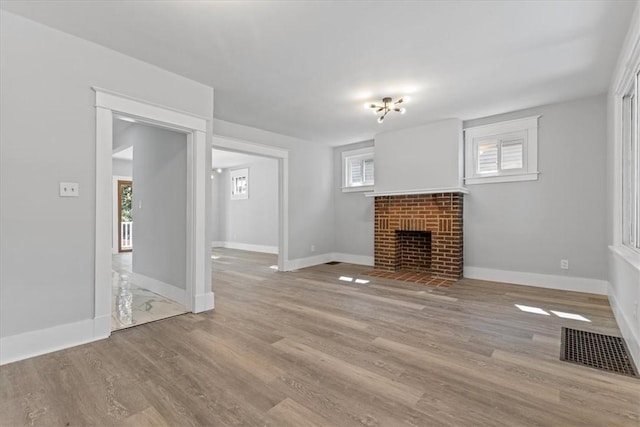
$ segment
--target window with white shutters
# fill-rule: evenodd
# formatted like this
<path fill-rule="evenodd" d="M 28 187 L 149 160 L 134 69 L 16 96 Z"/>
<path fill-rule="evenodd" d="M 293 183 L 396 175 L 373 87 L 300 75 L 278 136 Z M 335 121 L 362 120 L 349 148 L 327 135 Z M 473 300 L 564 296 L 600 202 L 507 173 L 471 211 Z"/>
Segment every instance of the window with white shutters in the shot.
<path fill-rule="evenodd" d="M 465 129 L 465 184 L 493 183 L 513 181 L 536 180 L 538 175 L 537 162 L 537 128 L 538 116 L 470 128 Z"/>
<path fill-rule="evenodd" d="M 231 185 L 230 198 L 231 200 L 235 200 L 248 199 L 249 181 L 249 168 L 239 169 L 230 171 L 230 181 Z"/>
<path fill-rule="evenodd" d="M 346 151 L 342 153 L 343 163 L 343 191 L 361 191 L 370 190 L 374 184 L 374 159 L 373 146 L 368 148 L 350 151 Z"/>

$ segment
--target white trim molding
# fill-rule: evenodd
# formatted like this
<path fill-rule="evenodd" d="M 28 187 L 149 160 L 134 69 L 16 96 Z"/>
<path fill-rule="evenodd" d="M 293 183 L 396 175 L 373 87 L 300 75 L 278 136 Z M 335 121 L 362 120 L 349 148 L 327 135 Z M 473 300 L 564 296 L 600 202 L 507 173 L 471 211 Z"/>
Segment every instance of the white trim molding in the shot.
<path fill-rule="evenodd" d="M 195 312 L 213 309 L 213 295 L 210 288 L 210 279 L 206 277 L 207 266 L 210 261 L 210 244 L 206 240 L 206 203 L 207 199 L 206 184 L 209 175 L 206 165 L 208 145 L 206 139 L 208 120 L 198 116 L 93 86 L 96 96 L 96 224 L 95 247 L 95 304 L 94 315 L 96 319 L 111 315 L 111 279 L 112 261 L 111 257 L 112 227 L 112 175 L 113 117 L 114 113 L 133 117 L 142 122 L 182 131 L 187 133 L 187 270 L 187 283 L 183 300 L 187 310 Z M 110 324 L 102 321 L 98 335 L 106 337 L 110 335 Z"/>
<path fill-rule="evenodd" d="M 361 172 L 362 183 L 352 184 L 350 181 L 350 173 L 351 169 L 350 162 L 356 160 L 361 161 L 370 160 L 374 160 L 374 171 L 375 169 L 375 161 L 374 159 L 375 151 L 375 146 L 371 146 L 353 150 L 345 151 L 341 152 L 342 166 L 341 165 L 342 172 L 342 183 L 341 190 L 345 192 L 370 191 L 374 189 L 374 181 L 366 182 L 365 179 L 365 168 L 362 163 Z"/>
<path fill-rule="evenodd" d="M 273 254 L 279 254 L 278 246 L 274 246 L 253 244 L 234 242 L 226 241 L 212 241 L 212 247 L 220 247 L 247 251 L 264 253 Z"/>
<path fill-rule="evenodd" d="M 365 194 L 365 197 L 391 196 L 402 195 L 415 195 L 428 194 L 451 193 L 459 193 L 468 194 L 469 190 L 463 187 L 444 187 L 442 188 L 416 189 L 401 190 L 393 191 L 376 191 L 370 192 Z"/>
<path fill-rule="evenodd" d="M 534 181 L 538 179 L 539 172 L 534 172 L 532 173 L 520 174 L 506 175 L 494 176 L 490 176 L 479 178 L 465 178 L 465 184 L 479 184 L 496 183 L 513 182 L 530 181 Z"/>
<path fill-rule="evenodd" d="M 623 100 L 635 75 L 640 71 L 640 5 L 636 5 L 626 37 L 622 47 L 608 93 L 609 139 L 610 151 L 607 165 L 611 175 L 609 181 L 610 201 L 610 226 L 611 238 L 608 257 L 609 283 L 608 293 L 609 301 L 617 323 L 636 365 L 640 370 L 640 325 L 638 307 L 640 300 L 640 257 L 638 253 L 623 244 Z"/>
<path fill-rule="evenodd" d="M 347 263 L 366 266 L 375 266 L 374 260 L 374 256 L 362 255 L 349 254 L 343 253 L 333 253 L 332 257 L 334 262 L 335 261 Z"/>
<path fill-rule="evenodd" d="M 529 117 L 464 128 L 464 184 L 471 184 L 498 183 L 537 180 L 539 175 L 538 168 L 538 122 L 541 115 Z M 496 141 L 499 154 L 504 141 L 515 139 L 522 142 L 522 168 L 510 170 L 501 170 L 501 162 L 498 158 L 498 169 L 495 173 L 485 174 L 477 173 L 476 166 L 478 161 L 479 143 L 487 140 Z"/>
<path fill-rule="evenodd" d="M 289 174 L 289 150 L 245 141 L 220 135 L 214 135 L 212 139 L 212 147 L 214 148 L 278 159 L 279 178 L 278 182 L 279 200 L 278 215 L 279 219 L 278 264 L 279 271 L 287 271 L 294 268 L 289 268 Z"/>
<path fill-rule="evenodd" d="M 464 275 L 465 278 L 537 287 L 569 291 L 606 295 L 608 283 L 606 280 L 556 275 L 523 272 L 464 266 Z"/>
<path fill-rule="evenodd" d="M 148 276 L 137 273 L 130 273 L 130 277 L 129 282 L 135 284 L 135 285 L 165 297 L 173 301 L 186 306 L 187 299 L 186 294 L 186 290 L 165 282 L 153 278 Z"/>
<path fill-rule="evenodd" d="M 108 109 L 114 112 L 119 112 L 135 118 L 160 124 L 170 124 L 186 130 L 194 130 L 206 132 L 206 124 L 209 119 L 205 117 L 133 97 L 117 92 L 95 86 L 92 87 L 96 94 L 96 107 L 100 107 Z"/>
<path fill-rule="evenodd" d="M 618 302 L 612 289 L 610 287 L 608 294 L 608 296 L 611 308 L 620 330 L 621 334 L 625 341 L 629 350 L 631 357 L 637 369 L 640 370 L 640 337 L 635 334 L 634 329 L 630 326 L 632 325 L 631 320 L 626 317 L 619 302 Z"/>
<path fill-rule="evenodd" d="M 110 333 L 111 313 L 110 315 L 56 326 L 0 338 L 0 365 L 6 364 L 25 359 L 107 338 Z M 104 333 L 105 327 L 108 333 Z"/>
<path fill-rule="evenodd" d="M 288 271 L 292 270 L 296 270 L 323 264 L 335 261 L 349 263 L 366 266 L 374 266 L 374 260 L 373 256 L 356 255 L 352 254 L 338 253 L 327 253 L 308 257 L 295 259 L 288 262 Z"/>
<path fill-rule="evenodd" d="M 286 268 L 284 271 L 296 270 L 313 266 L 324 264 L 329 262 L 334 261 L 333 253 L 326 253 L 309 257 L 293 259 L 288 261 L 285 266 Z"/>

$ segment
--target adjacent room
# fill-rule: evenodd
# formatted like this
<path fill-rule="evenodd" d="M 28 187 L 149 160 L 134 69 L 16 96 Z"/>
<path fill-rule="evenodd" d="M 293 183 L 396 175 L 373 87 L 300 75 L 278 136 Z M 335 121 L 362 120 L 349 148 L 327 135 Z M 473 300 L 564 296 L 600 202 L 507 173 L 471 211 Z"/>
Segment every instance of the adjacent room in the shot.
<path fill-rule="evenodd" d="M 112 173 L 113 177 L 112 308 L 111 330 L 118 330 L 166 318 L 185 313 L 186 201 L 186 134 L 143 123 L 127 116 L 116 116 L 113 122 L 113 154 Z M 134 248 L 134 229 L 137 237 Z"/>
<path fill-rule="evenodd" d="M 278 270 L 279 244 L 279 218 L 281 214 L 279 199 L 279 164 L 278 159 L 213 148 L 212 153 L 211 193 L 212 197 L 212 263 L 216 264 L 227 265 L 236 263 L 243 251 L 258 257 L 260 266 L 274 270 Z"/>
<path fill-rule="evenodd" d="M 96 1 L 0 0 L 0 425 L 245 426 L 640 426 L 640 108 L 640 6 L 636 0 L 506 1 Z"/>

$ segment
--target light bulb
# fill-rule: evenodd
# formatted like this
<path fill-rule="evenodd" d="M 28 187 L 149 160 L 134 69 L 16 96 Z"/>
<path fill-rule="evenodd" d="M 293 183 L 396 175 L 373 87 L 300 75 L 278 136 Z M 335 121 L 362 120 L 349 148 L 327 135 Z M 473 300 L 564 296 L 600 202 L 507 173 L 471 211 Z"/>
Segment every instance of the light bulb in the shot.
<path fill-rule="evenodd" d="M 377 112 L 376 109 L 372 109 L 372 113 L 375 115 L 378 114 L 378 110 Z"/>
<path fill-rule="evenodd" d="M 368 103 L 364 103 L 363 106 L 366 109 L 371 108 L 371 105 L 373 104 Z"/>
<path fill-rule="evenodd" d="M 378 123 L 382 123 L 384 119 L 384 116 L 381 116 L 377 119 Z"/>
<path fill-rule="evenodd" d="M 219 167 L 216 171 L 218 172 L 216 173 L 222 173 L 222 169 L 220 168 Z"/>
<path fill-rule="evenodd" d="M 400 113 L 401 114 L 405 114 L 406 110 L 405 108 L 401 108 L 398 110 Z"/>
<path fill-rule="evenodd" d="M 403 103 L 407 103 L 408 102 L 411 100 L 410 96 L 406 96 L 402 98 L 401 98 L 403 102 Z"/>

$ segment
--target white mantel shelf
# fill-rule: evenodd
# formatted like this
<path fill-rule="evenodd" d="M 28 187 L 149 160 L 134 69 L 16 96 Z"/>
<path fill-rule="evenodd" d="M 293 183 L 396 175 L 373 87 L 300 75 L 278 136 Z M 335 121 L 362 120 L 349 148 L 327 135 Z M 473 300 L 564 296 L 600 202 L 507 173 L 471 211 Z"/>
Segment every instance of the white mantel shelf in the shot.
<path fill-rule="evenodd" d="M 467 188 L 461 187 L 449 187 L 445 188 L 440 188 L 418 189 L 407 190 L 385 191 L 376 191 L 365 193 L 365 197 L 393 196 L 402 195 L 416 195 L 427 194 L 450 193 L 459 193 L 468 194 L 469 192 Z"/>

